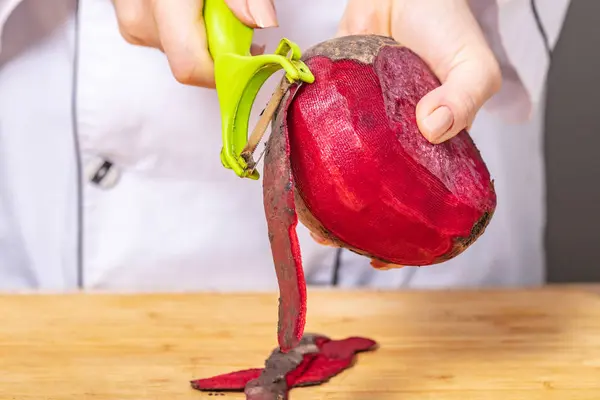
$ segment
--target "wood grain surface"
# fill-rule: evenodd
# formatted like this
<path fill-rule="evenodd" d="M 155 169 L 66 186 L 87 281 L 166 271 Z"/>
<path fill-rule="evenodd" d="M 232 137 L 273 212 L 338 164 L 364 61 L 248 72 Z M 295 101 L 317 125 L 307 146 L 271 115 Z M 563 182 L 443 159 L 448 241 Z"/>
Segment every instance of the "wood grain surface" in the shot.
<path fill-rule="evenodd" d="M 356 335 L 371 337 L 381 343 L 377 352 L 361 354 L 355 366 L 321 387 L 293 389 L 291 399 L 364 400 L 463 400 L 467 399 L 600 400 L 600 290 L 571 286 L 527 290 L 485 291 L 343 292 L 315 290 L 309 292 L 308 330 L 339 338 Z M 0 400 L 159 400 L 244 399 L 243 394 L 210 395 L 190 389 L 189 380 L 250 367 L 260 367 L 276 343 L 277 294 L 193 294 L 123 295 L 101 294 L 39 295 L 21 294 L 0 296 Z"/>

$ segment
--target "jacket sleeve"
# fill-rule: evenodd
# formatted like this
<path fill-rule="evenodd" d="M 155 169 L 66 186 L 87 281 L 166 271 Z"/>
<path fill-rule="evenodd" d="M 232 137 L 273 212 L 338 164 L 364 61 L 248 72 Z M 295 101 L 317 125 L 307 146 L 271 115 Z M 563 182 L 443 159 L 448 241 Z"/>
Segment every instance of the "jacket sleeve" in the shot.
<path fill-rule="evenodd" d="M 571 0 L 536 1 L 528 0 L 470 0 L 471 8 L 479 23 L 501 67 L 503 78 L 503 84 L 500 92 L 487 103 L 484 108 L 508 121 L 521 122 L 528 120 L 534 107 L 544 101 L 544 92 L 547 74 L 550 64 L 549 50 L 552 51 L 558 39 Z"/>
<path fill-rule="evenodd" d="M 9 17 L 17 6 L 23 1 L 21 0 L 0 0 L 0 53 L 2 50 L 2 39 L 3 35 L 2 34 L 4 30 L 4 26 Z"/>

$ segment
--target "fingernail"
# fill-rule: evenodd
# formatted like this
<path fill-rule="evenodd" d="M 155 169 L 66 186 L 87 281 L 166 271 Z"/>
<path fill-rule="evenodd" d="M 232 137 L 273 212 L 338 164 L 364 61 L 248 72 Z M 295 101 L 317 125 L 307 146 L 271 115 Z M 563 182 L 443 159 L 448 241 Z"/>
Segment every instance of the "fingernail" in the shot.
<path fill-rule="evenodd" d="M 252 15 L 256 23 L 256 25 L 262 28 L 276 27 L 278 24 L 275 9 L 272 0 L 250 0 L 249 3 L 249 8 Z"/>
<path fill-rule="evenodd" d="M 432 142 L 434 144 L 440 144 L 450 139 L 455 136 L 455 133 L 453 132 L 448 131 L 443 135 L 439 137 Z"/>
<path fill-rule="evenodd" d="M 424 119 L 422 124 L 425 131 L 425 135 L 431 143 L 435 143 L 444 136 L 451 127 L 453 123 L 453 115 L 450 109 L 445 106 L 441 106 L 434 111 L 427 117 Z"/>

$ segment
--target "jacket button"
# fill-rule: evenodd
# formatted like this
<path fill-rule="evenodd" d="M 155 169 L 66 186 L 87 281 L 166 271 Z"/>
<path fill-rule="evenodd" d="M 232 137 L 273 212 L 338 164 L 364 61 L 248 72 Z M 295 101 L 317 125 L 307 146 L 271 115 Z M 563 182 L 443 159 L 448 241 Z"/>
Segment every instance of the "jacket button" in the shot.
<path fill-rule="evenodd" d="M 95 158 L 87 162 L 85 169 L 85 174 L 89 182 L 103 189 L 109 189 L 115 186 L 119 179 L 120 175 L 117 167 L 109 160 L 101 158 Z"/>

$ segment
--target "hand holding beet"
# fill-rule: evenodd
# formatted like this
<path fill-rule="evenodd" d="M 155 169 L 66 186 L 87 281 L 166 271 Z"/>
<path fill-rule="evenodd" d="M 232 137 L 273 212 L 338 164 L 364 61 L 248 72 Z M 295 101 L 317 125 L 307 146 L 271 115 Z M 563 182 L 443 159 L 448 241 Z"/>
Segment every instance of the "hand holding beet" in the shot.
<path fill-rule="evenodd" d="M 400 0 L 376 2 L 365 0 L 350 0 L 339 27 L 338 36 L 357 34 L 374 34 L 390 36 L 419 55 L 443 84 L 423 96 L 418 103 L 415 111 L 420 132 L 432 143 L 441 143 L 455 136 L 460 132 L 471 125 L 478 111 L 488 99 L 499 90 L 501 79 L 498 65 L 473 15 L 466 0 Z M 315 240 L 322 244 L 335 245 L 335 244 L 313 232 Z M 374 267 L 387 267 L 378 260 L 373 260 Z"/>
<path fill-rule="evenodd" d="M 433 143 L 439 143 L 449 139 L 471 125 L 478 111 L 488 99 L 500 89 L 501 77 L 499 67 L 476 20 L 472 14 L 467 0 L 393 0 L 387 1 L 349 0 L 346 11 L 340 24 L 339 35 L 364 34 L 375 34 L 390 36 L 419 55 L 428 65 L 443 85 L 425 96 L 417 106 L 417 119 L 421 132 Z"/>

